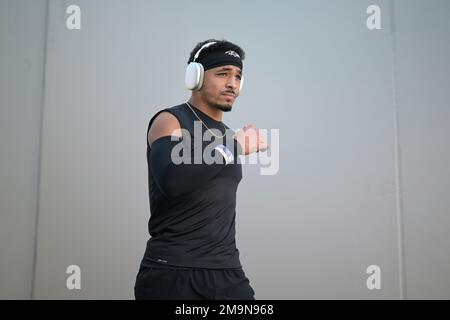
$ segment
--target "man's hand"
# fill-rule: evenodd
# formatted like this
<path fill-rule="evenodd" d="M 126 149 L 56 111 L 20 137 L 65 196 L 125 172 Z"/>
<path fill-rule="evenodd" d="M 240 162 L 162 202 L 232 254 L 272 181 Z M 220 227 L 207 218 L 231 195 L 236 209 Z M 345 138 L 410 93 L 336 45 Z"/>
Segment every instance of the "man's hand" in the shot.
<path fill-rule="evenodd" d="M 234 137 L 240 144 L 242 148 L 242 154 L 247 155 L 256 152 L 268 150 L 269 146 L 266 142 L 262 137 L 257 127 L 251 124 L 246 126 L 240 130 L 235 133 Z"/>

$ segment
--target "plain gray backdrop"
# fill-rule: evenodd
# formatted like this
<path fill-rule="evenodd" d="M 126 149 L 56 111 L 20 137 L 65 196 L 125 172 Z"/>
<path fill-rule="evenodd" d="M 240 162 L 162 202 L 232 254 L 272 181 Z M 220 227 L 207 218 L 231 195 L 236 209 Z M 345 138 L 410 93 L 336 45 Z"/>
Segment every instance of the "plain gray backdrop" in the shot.
<path fill-rule="evenodd" d="M 184 74 L 189 54 L 196 44 L 209 38 L 228 39 L 246 50 L 244 87 L 231 112 L 224 115 L 224 123 L 235 129 L 250 123 L 265 129 L 279 129 L 279 169 L 276 175 L 260 175 L 260 165 L 245 165 L 237 196 L 236 239 L 244 268 L 258 299 L 450 299 L 450 151 L 449 146 L 450 2 L 446 0 L 237 1 L 214 1 L 0 0 L 0 299 L 132 299 L 136 273 L 145 248 L 149 212 L 146 153 L 146 128 L 155 111 L 187 101 L 191 93 L 184 88 Z M 67 7 L 74 4 L 81 8 L 81 30 L 66 29 Z M 381 290 L 368 290 L 366 267 L 377 264 L 381 270 Z M 367 6 L 374 4 L 381 8 L 381 30 L 367 29 Z M 81 267 L 81 290 L 69 290 L 66 286 L 68 265 Z"/>

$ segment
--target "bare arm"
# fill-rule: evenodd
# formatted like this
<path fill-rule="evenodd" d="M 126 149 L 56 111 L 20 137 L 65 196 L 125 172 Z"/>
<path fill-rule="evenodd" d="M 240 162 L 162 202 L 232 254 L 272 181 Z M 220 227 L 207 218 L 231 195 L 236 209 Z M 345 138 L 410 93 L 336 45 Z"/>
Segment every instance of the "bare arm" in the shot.
<path fill-rule="evenodd" d="M 148 133 L 148 137 L 147 137 L 150 148 L 152 144 L 156 139 L 165 136 L 174 136 L 181 137 L 181 132 L 180 125 L 177 118 L 169 112 L 161 112 L 154 120 Z"/>

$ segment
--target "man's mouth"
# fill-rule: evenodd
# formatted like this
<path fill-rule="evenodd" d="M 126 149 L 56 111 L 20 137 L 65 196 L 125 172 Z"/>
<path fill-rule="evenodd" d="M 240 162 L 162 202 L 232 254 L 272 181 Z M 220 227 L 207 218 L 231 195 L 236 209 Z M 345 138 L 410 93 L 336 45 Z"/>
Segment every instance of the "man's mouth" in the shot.
<path fill-rule="evenodd" d="M 234 94 L 230 92 L 226 92 L 224 93 L 223 94 L 223 95 L 235 98 L 235 94 Z"/>

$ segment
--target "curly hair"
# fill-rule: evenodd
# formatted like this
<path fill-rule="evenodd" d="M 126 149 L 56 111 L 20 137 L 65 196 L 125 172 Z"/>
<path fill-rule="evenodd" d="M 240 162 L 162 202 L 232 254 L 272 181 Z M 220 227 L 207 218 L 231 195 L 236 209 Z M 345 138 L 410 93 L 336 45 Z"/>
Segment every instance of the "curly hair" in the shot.
<path fill-rule="evenodd" d="M 204 45 L 209 42 L 216 42 L 216 43 L 207 47 L 202 50 L 197 60 L 201 57 L 207 54 L 219 51 L 232 50 L 239 54 L 241 60 L 245 60 L 245 53 L 243 49 L 237 45 L 224 39 L 220 40 L 213 39 L 209 39 L 202 42 L 198 43 L 195 47 L 191 52 L 188 60 L 188 64 L 193 61 L 195 55 L 200 48 Z"/>

